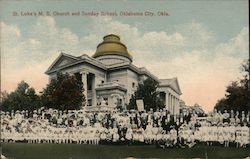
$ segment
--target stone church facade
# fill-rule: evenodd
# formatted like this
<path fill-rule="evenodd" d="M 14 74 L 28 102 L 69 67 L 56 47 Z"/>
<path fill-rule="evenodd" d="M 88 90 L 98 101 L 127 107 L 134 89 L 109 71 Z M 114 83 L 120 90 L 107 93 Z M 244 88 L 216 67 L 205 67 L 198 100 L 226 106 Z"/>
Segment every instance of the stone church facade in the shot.
<path fill-rule="evenodd" d="M 114 34 L 109 34 L 104 37 L 102 42 L 97 46 L 95 54 L 91 57 L 85 54 L 78 57 L 63 53 L 62 52 L 59 56 L 51 65 L 46 72 L 50 80 L 56 77 L 57 72 L 67 73 L 71 75 L 75 75 L 79 80 L 82 80 L 84 87 L 84 94 L 87 100 L 83 105 L 83 109 L 89 110 L 97 108 L 104 100 L 107 103 L 106 108 L 112 109 L 119 104 L 125 109 L 128 104 L 132 94 L 137 90 L 138 84 L 148 78 L 151 78 L 159 83 L 158 91 L 160 92 L 160 96 L 165 103 L 166 109 L 170 111 L 171 114 L 179 114 L 180 104 L 180 95 L 182 94 L 179 86 L 177 78 L 165 79 L 159 79 L 145 68 L 144 67 L 140 68 L 134 65 L 132 56 L 128 53 L 127 48 L 120 40 L 120 37 Z"/>

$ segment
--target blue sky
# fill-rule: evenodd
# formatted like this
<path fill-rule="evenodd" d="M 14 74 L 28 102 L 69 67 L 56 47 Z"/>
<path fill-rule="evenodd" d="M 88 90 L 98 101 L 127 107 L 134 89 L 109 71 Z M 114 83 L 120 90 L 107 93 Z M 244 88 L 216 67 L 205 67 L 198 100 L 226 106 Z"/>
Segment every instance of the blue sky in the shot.
<path fill-rule="evenodd" d="M 65 1 L 61 0 L 55 1 L 32 1 L 2 1 L 1 6 L 2 20 L 6 22 L 24 26 L 27 28 L 36 18 L 33 17 L 29 18 L 25 17 L 14 17 L 11 15 L 12 11 L 65 11 L 96 11 L 137 11 L 167 11 L 171 16 L 164 18 L 159 16 L 151 19 L 147 17 L 123 17 L 119 16 L 113 18 L 116 20 L 133 25 L 140 23 L 143 24 L 138 28 L 142 31 L 174 31 L 177 26 L 187 23 L 193 20 L 195 20 L 203 24 L 217 35 L 217 40 L 221 41 L 225 41 L 233 37 L 238 33 L 240 29 L 248 24 L 247 13 L 248 15 L 248 1 L 244 0 L 218 0 L 220 1 L 213 0 L 209 1 L 201 0 L 192 0 L 184 1 L 186 0 L 168 1 L 151 1 L 147 0 L 142 2 L 138 0 L 136 1 L 131 0 L 117 1 L 92 1 L 88 0 L 78 1 L 75 0 L 71 1 Z M 68 18 L 62 17 L 55 17 L 55 19 L 58 23 L 59 26 L 70 28 L 75 33 L 82 36 L 86 35 L 85 29 L 79 29 L 79 26 L 84 25 L 89 21 L 90 17 L 72 17 Z"/>
<path fill-rule="evenodd" d="M 177 77 L 181 86 L 183 94 L 182 99 L 189 105 L 196 103 L 203 105 L 206 111 L 210 111 L 218 99 L 224 96 L 225 87 L 230 81 L 235 80 L 241 76 L 239 68 L 241 63 L 248 58 L 249 33 L 248 24 L 248 11 L 249 5 L 247 0 L 231 0 L 207 1 L 203 0 L 151 1 L 147 0 L 143 1 L 132 1 L 128 0 L 118 1 L 105 1 L 101 0 L 97 1 L 68 1 L 64 0 L 52 1 L 6 1 L 4 0 L 0 2 L 2 46 L 1 54 L 2 70 L 2 89 L 9 91 L 13 90 L 20 80 L 25 80 L 38 90 L 40 90 L 47 84 L 47 77 L 43 74 L 47 68 L 59 54 L 60 50 L 73 55 L 80 55 L 85 53 L 91 56 L 95 51 L 97 44 L 101 42 L 103 36 L 109 33 L 116 33 L 120 35 L 122 42 L 126 44 L 134 59 L 134 63 L 139 66 L 144 66 L 161 78 L 166 78 Z M 153 12 L 164 11 L 168 12 L 170 16 L 156 16 L 152 17 L 140 16 L 93 17 L 85 16 L 74 17 L 72 16 L 46 16 L 42 17 L 26 16 L 12 16 L 13 11 L 19 12 L 34 11 L 56 11 L 60 12 L 91 11 L 115 11 L 119 14 L 120 11 L 125 11 L 142 12 L 149 11 Z"/>

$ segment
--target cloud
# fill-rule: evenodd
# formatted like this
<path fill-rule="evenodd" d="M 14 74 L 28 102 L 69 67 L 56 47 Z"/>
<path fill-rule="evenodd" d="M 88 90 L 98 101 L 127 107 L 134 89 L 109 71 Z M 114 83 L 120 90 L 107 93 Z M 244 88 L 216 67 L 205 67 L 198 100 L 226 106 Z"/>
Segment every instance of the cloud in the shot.
<path fill-rule="evenodd" d="M 192 23 L 183 24 L 176 27 L 176 31 L 177 29 L 185 38 L 186 36 L 185 47 L 187 49 L 198 49 L 196 48 L 204 49 L 214 40 L 214 36 L 213 32 L 208 30 L 208 28 L 207 28 L 203 25 L 202 24 L 195 21 L 190 22 Z"/>
<path fill-rule="evenodd" d="M 2 50 L 1 57 L 2 59 L 6 59 L 11 60 L 11 58 L 16 56 L 19 49 L 19 48 L 12 46 L 17 46 L 20 42 L 20 38 L 21 34 L 20 30 L 17 26 L 13 25 L 8 25 L 3 22 L 0 23 L 1 29 L 1 40 L 2 46 L 1 44 Z M 5 61 L 1 61 L 2 65 L 2 67 L 6 66 L 7 62 L 6 64 Z M 13 61 L 9 61 L 10 63 L 15 62 Z"/>
<path fill-rule="evenodd" d="M 51 17 L 39 17 L 36 21 L 27 35 L 22 35 L 18 26 L 15 26 L 1 22 L 3 36 L 2 51 L 2 56 L 1 60 L 2 66 L 2 79 L 1 86 L 2 90 L 14 90 L 17 84 L 22 80 L 26 81 L 39 90 L 46 85 L 47 81 L 47 77 L 44 73 L 46 70 L 58 55 L 60 49 L 65 51 L 70 50 L 79 49 L 79 37 L 70 30 L 66 28 L 61 28 L 57 26 L 55 20 Z"/>
<path fill-rule="evenodd" d="M 46 57 L 46 58 L 50 56 L 50 54 L 47 54 L 47 50 L 55 49 L 58 50 L 66 50 L 64 51 L 79 49 L 79 37 L 70 30 L 67 28 L 61 28 L 57 26 L 55 21 L 54 18 L 50 17 L 39 17 L 36 23 L 32 27 L 31 33 L 28 38 L 36 39 L 41 42 L 42 47 L 38 49 L 44 51 L 43 53 L 38 53 L 40 54 L 35 53 L 34 55 L 38 55 L 41 57 Z"/>
<path fill-rule="evenodd" d="M 249 27 L 244 27 L 237 36 L 231 39 L 226 43 L 219 44 L 216 48 L 216 50 L 215 50 L 217 55 L 220 56 L 224 55 L 229 56 L 236 58 L 245 58 L 248 56 L 249 46 Z"/>
<path fill-rule="evenodd" d="M 6 47 L 10 47 L 13 43 L 16 44 L 19 42 L 18 40 L 21 35 L 20 31 L 18 27 L 14 25 L 8 25 L 3 22 L 0 23 L 2 29 L 1 32 L 2 40 L 3 44 L 4 42 Z M 12 43 L 10 43 L 11 41 Z"/>

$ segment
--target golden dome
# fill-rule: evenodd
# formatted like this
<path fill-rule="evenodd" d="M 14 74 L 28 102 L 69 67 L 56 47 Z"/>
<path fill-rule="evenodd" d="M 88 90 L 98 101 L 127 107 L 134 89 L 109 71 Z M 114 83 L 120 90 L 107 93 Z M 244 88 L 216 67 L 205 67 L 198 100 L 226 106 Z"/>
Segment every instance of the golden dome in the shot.
<path fill-rule="evenodd" d="M 93 56 L 94 58 L 107 55 L 118 55 L 126 57 L 130 60 L 132 61 L 132 56 L 128 53 L 127 48 L 124 44 L 120 42 L 120 37 L 118 35 L 112 34 L 110 34 L 103 37 L 103 42 L 98 45 L 95 54 Z"/>

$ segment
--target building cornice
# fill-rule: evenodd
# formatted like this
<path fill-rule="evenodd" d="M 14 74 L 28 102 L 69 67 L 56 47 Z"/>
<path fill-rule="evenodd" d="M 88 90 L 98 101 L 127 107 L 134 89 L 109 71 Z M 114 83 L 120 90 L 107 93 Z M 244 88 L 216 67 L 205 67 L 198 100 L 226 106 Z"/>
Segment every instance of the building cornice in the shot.
<path fill-rule="evenodd" d="M 144 68 L 139 68 L 137 67 L 131 63 L 123 63 L 120 65 L 116 66 L 108 67 L 108 71 L 113 71 L 121 69 L 129 69 L 140 75 L 145 75 L 151 78 L 159 83 L 160 82 L 158 78 L 147 70 L 147 69 L 143 67 Z"/>
<path fill-rule="evenodd" d="M 174 88 L 174 87 L 168 84 L 164 84 L 166 85 L 161 85 L 157 86 L 160 88 L 161 87 L 169 87 L 170 88 L 175 92 L 180 95 L 182 95 L 182 93 Z"/>
<path fill-rule="evenodd" d="M 178 80 L 175 76 L 175 78 L 169 79 L 160 79 L 160 82 L 158 87 L 160 88 L 161 87 L 168 87 L 175 91 L 177 94 L 181 95 L 182 93 L 179 86 Z M 174 87 L 173 86 L 174 81 L 176 83 L 177 87 L 177 89 Z M 165 80 L 169 81 L 170 82 L 165 82 Z"/>
<path fill-rule="evenodd" d="M 113 90 L 117 89 L 125 92 L 127 91 L 127 89 L 119 85 L 113 85 L 111 86 L 98 87 L 97 86 L 96 91 L 107 90 Z"/>

